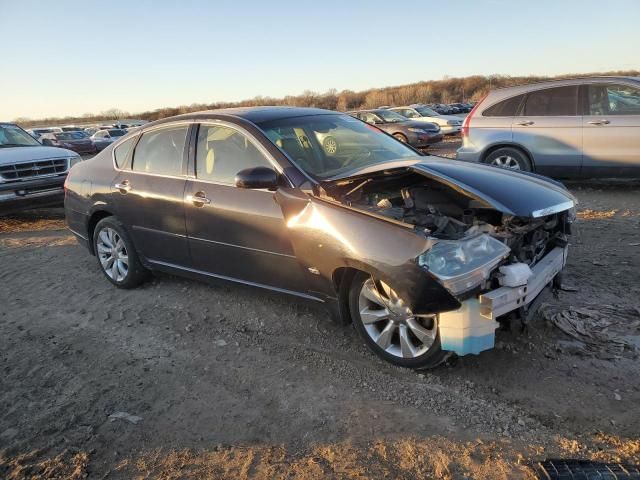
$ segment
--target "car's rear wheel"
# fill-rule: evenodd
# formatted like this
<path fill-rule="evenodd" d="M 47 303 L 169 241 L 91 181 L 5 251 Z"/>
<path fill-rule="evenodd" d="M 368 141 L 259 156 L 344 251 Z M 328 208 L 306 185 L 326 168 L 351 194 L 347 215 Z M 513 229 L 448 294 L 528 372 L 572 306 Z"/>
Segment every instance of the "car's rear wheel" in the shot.
<path fill-rule="evenodd" d="M 527 156 L 522 151 L 515 148 L 508 147 L 504 147 L 495 150 L 485 157 L 485 163 L 496 166 L 515 170 L 532 171 L 532 166 Z"/>
<path fill-rule="evenodd" d="M 142 265 L 132 242 L 122 224 L 114 217 L 107 217 L 98 222 L 94 230 L 93 245 L 101 270 L 110 282 L 119 287 L 127 289 L 136 287 L 148 278 L 149 272 Z"/>
<path fill-rule="evenodd" d="M 368 347 L 384 360 L 400 366 L 415 369 L 435 367 L 446 359 L 448 353 L 441 351 L 438 330 L 437 316 L 418 316 L 412 313 L 410 309 L 389 285 L 364 273 L 359 273 L 354 278 L 350 289 L 349 300 L 350 312 L 356 329 Z"/>
<path fill-rule="evenodd" d="M 408 139 L 407 138 L 404 134 L 400 133 L 395 133 L 394 132 L 393 137 L 400 141 L 404 143 L 408 143 Z"/>

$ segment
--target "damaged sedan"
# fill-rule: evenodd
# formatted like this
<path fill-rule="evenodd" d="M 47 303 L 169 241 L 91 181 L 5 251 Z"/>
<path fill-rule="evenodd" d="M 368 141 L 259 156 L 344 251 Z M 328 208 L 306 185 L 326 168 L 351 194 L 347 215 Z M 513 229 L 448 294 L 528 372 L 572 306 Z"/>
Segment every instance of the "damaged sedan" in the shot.
<path fill-rule="evenodd" d="M 475 354 L 493 347 L 496 327 L 508 314 L 525 316 L 542 290 L 556 282 L 566 260 L 571 225 L 575 215 L 575 199 L 561 184 L 537 175 L 423 155 L 378 129 L 348 115 L 318 109 L 283 107 L 257 107 L 192 113 L 151 123 L 119 140 L 92 159 L 75 166 L 66 180 L 65 210 L 69 228 L 94 256 L 108 281 L 121 288 L 133 288 L 147 279 L 151 271 L 161 271 L 203 280 L 227 280 L 281 292 L 324 303 L 337 319 L 352 324 L 372 351 L 389 362 L 414 369 L 435 366 L 451 354 Z"/>

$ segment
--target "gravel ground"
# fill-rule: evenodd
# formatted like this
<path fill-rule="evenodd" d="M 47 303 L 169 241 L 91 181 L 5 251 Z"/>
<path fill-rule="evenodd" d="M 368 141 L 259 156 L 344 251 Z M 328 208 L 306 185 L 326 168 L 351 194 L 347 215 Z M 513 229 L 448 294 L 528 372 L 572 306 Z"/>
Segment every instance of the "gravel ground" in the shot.
<path fill-rule="evenodd" d="M 289 297 L 229 284 L 208 285 L 160 274 L 137 290 L 125 291 L 114 288 L 103 278 L 96 261 L 64 229 L 62 210 L 52 208 L 0 219 L 0 478 L 483 478 L 490 479 L 533 478 L 531 463 L 549 457 L 572 457 L 640 463 L 640 365 L 632 347 L 611 354 L 606 345 L 588 349 L 538 315 L 524 332 L 518 324 L 497 333 L 497 348 L 420 374 L 383 363 L 366 349 L 351 327 L 334 325 L 322 308 Z M 596 182 L 569 185 L 580 201 L 580 214 L 572 242 L 565 283 L 569 288 L 550 300 L 550 309 L 588 308 L 601 314 L 599 322 L 585 326 L 605 338 L 622 338 L 630 346 L 640 338 L 640 191 L 634 182 Z"/>

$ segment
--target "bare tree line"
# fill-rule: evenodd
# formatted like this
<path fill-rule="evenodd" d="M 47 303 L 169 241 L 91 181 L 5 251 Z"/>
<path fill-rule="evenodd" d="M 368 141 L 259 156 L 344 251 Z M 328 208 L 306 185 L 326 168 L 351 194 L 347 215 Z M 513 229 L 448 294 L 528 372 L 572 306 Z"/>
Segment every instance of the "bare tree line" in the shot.
<path fill-rule="evenodd" d="M 414 103 L 444 103 L 477 101 L 492 89 L 547 80 L 554 78 L 564 78 L 577 76 L 569 74 L 552 77 L 536 76 L 523 76 L 513 77 L 504 75 L 472 76 L 457 78 L 445 77 L 441 80 L 433 80 L 398 86 L 379 88 L 356 92 L 349 90 L 338 91 L 334 88 L 322 93 L 306 90 L 300 95 L 277 98 L 259 96 L 239 102 L 216 102 L 209 104 L 194 104 L 176 107 L 169 107 L 133 114 L 115 108 L 95 114 L 88 113 L 81 116 L 73 116 L 37 119 L 19 118 L 14 121 L 24 127 L 61 124 L 84 123 L 133 118 L 151 121 L 171 116 L 197 111 L 232 107 L 278 105 L 305 107 L 314 107 L 342 111 L 366 108 L 374 108 L 383 105 L 404 105 Z M 580 74 L 580 76 L 598 75 L 640 76 L 640 70 Z"/>

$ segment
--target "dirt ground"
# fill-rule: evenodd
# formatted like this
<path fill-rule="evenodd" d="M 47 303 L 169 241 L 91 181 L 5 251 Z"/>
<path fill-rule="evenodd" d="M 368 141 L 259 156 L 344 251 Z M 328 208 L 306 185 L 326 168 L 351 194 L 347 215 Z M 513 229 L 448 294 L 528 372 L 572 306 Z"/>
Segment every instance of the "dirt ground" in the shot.
<path fill-rule="evenodd" d="M 581 342 L 538 315 L 524 332 L 516 325 L 497 334 L 497 348 L 420 374 L 383 363 L 363 346 L 352 327 L 333 324 L 323 308 L 288 297 L 230 284 L 209 285 L 162 275 L 134 291 L 117 290 L 104 279 L 97 263 L 65 230 L 61 209 L 26 212 L 0 221 L 0 479 L 134 478 L 470 478 L 493 479 L 535 478 L 531 467 L 544 458 L 581 458 L 640 463 L 640 365 L 634 348 L 640 337 L 640 188 L 632 182 L 569 184 L 580 202 L 563 292 L 549 300 L 547 319 L 574 320 Z"/>

